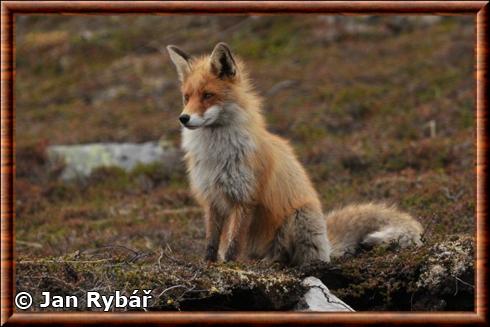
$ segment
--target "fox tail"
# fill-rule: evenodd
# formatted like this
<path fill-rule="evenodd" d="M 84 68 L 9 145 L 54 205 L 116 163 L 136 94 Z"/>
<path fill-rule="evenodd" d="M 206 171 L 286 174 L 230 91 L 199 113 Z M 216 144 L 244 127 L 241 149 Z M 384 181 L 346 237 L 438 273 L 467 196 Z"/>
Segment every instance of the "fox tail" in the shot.
<path fill-rule="evenodd" d="M 384 243 L 396 242 L 402 247 L 406 247 L 411 245 L 422 246 L 421 236 L 423 231 L 422 225 L 409 214 L 401 211 L 394 206 L 389 206 L 385 204 L 370 203 L 350 205 L 340 209 L 332 211 L 325 216 L 328 236 L 331 246 L 331 257 L 340 257 L 346 254 L 352 254 L 361 246 L 372 246 Z"/>

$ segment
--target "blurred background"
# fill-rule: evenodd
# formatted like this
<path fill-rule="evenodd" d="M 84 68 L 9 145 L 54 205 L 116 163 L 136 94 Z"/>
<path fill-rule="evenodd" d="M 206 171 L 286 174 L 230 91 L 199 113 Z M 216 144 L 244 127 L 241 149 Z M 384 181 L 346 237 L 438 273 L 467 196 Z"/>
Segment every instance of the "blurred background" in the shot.
<path fill-rule="evenodd" d="M 319 192 L 325 211 L 356 201 L 384 201 L 397 204 L 418 218 L 427 230 L 424 236 L 427 247 L 452 235 L 474 235 L 475 204 L 474 147 L 475 134 L 474 29 L 472 17 L 408 16 L 196 16 L 79 16 L 16 16 L 15 34 L 16 56 L 15 102 L 16 182 L 16 253 L 18 262 L 44 258 L 74 258 L 83 254 L 96 258 L 112 258 L 134 252 L 142 258 L 151 256 L 157 249 L 170 247 L 175 255 L 188 261 L 199 260 L 204 250 L 204 233 L 200 210 L 190 194 L 179 150 L 181 98 L 176 72 L 165 50 L 165 45 L 174 44 L 193 54 L 209 53 L 217 42 L 224 41 L 245 61 L 258 91 L 264 98 L 264 112 L 270 130 L 290 140 Z M 32 286 L 36 272 L 28 265 L 18 265 L 19 285 Z"/>

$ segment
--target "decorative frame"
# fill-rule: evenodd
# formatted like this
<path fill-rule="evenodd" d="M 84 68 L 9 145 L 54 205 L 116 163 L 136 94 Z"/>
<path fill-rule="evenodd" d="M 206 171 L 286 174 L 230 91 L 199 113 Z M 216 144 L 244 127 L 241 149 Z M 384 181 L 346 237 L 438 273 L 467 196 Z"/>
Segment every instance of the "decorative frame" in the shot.
<path fill-rule="evenodd" d="M 487 324 L 487 269 L 487 204 L 485 194 L 487 182 L 487 163 L 485 157 L 488 147 L 487 137 L 488 69 L 488 23 L 489 16 L 488 1 L 272 1 L 116 1 L 3 1 L 1 5 L 1 324 L 71 324 L 95 323 L 128 324 L 168 324 L 205 323 L 226 324 L 237 323 L 260 324 L 314 324 L 327 323 L 340 324 L 381 323 L 411 324 L 430 323 L 457 324 Z M 476 174 L 477 178 L 476 189 L 477 200 L 476 213 L 476 282 L 475 311 L 471 313 L 465 312 L 413 313 L 391 312 L 318 313 L 282 312 L 232 312 L 228 313 L 200 312 L 170 313 L 162 312 L 114 313 L 14 313 L 13 303 L 15 278 L 14 243 L 14 187 L 15 165 L 14 152 L 15 142 L 14 138 L 15 120 L 14 107 L 15 55 L 14 32 L 14 15 L 33 14 L 163 14 L 290 14 L 294 13 L 309 14 L 343 14 L 348 15 L 371 14 L 418 14 L 475 15 L 476 39 L 475 49 L 476 59 L 475 75 L 476 79 Z"/>

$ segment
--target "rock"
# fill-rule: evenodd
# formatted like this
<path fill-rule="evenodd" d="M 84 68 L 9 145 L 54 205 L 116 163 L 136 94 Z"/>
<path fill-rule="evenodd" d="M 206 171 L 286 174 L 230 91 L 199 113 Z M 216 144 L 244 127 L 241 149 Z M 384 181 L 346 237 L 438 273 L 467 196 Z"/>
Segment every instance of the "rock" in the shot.
<path fill-rule="evenodd" d="M 61 161 L 64 167 L 60 176 L 64 180 L 89 176 L 94 169 L 102 167 L 120 167 L 126 171 L 130 171 L 138 165 L 142 164 L 161 163 L 170 169 L 181 162 L 181 152 L 160 141 L 161 142 L 148 142 L 139 144 L 131 143 L 98 143 L 75 145 L 55 145 L 47 147 L 47 155 L 48 161 L 52 167 L 57 167 Z"/>
<path fill-rule="evenodd" d="M 324 312 L 339 311 L 346 311 L 353 312 L 354 310 L 348 305 L 331 293 L 329 289 L 316 277 L 308 277 L 303 280 L 302 284 L 309 289 L 304 295 L 297 307 L 297 311 L 320 311 Z"/>

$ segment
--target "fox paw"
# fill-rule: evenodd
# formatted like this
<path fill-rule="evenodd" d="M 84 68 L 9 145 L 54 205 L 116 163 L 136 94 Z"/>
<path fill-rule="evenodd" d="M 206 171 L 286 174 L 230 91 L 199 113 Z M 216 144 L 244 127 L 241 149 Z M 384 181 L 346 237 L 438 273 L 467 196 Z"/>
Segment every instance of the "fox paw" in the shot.
<path fill-rule="evenodd" d="M 236 261 L 236 260 L 238 256 L 238 245 L 236 242 L 232 241 L 227 250 L 224 257 L 225 261 Z"/>
<path fill-rule="evenodd" d="M 218 258 L 218 250 L 215 248 L 211 246 L 208 246 L 206 250 L 205 261 L 210 262 L 216 262 Z"/>

